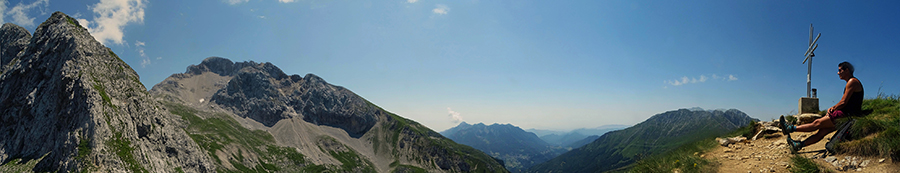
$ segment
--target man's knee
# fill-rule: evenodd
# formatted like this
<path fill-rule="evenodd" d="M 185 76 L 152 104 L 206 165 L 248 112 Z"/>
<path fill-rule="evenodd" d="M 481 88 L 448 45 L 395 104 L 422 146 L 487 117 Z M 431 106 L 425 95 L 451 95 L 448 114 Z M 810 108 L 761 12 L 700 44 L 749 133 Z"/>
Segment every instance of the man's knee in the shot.
<path fill-rule="evenodd" d="M 821 118 L 815 120 L 811 123 L 816 127 L 820 127 L 818 126 L 822 125 L 825 120 Z"/>

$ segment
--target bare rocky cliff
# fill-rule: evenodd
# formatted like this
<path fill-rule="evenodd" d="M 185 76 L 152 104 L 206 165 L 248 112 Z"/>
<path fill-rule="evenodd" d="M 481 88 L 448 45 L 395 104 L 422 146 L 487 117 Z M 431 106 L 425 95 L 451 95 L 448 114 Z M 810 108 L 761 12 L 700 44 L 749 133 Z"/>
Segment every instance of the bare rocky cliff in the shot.
<path fill-rule="evenodd" d="M 60 12 L 54 12 L 51 17 L 37 27 L 33 37 L 22 27 L 7 23 L 0 30 L 0 61 L 0 124 L 0 160 L 5 165 L 37 162 L 30 171 L 69 172 L 212 172 L 215 168 L 214 162 L 183 130 L 184 122 L 177 116 L 166 111 L 159 102 L 153 100 L 140 82 L 137 74 L 111 50 L 98 42 L 74 19 Z"/>

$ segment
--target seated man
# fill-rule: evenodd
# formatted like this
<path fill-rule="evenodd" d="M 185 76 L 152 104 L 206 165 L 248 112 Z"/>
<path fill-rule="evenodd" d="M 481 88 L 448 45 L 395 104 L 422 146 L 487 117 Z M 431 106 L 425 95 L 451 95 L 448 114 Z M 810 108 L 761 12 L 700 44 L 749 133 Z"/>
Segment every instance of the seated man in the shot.
<path fill-rule="evenodd" d="M 779 126 L 787 137 L 787 141 L 793 151 L 798 151 L 804 147 L 818 142 L 828 134 L 836 130 L 835 125 L 833 120 L 851 115 L 858 115 L 861 111 L 861 107 L 864 95 L 863 87 L 860 81 L 853 76 L 854 68 L 849 62 L 843 62 L 838 65 L 839 68 L 838 72 L 839 78 L 846 81 L 842 98 L 837 104 L 827 110 L 827 116 L 818 119 L 811 123 L 805 124 L 799 126 L 789 125 L 785 122 L 784 116 L 781 116 Z M 796 131 L 803 132 L 810 132 L 818 130 L 817 133 L 803 141 L 795 141 L 790 138 L 789 133 Z"/>

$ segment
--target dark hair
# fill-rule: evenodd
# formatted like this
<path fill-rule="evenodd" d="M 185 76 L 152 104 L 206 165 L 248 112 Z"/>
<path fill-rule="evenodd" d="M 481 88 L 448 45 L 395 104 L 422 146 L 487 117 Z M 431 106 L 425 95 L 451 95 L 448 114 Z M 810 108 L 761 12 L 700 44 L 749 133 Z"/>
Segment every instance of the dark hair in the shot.
<path fill-rule="evenodd" d="M 853 74 L 855 69 L 854 69 L 853 65 L 848 62 L 845 61 L 839 64 L 838 65 L 839 68 L 846 70 L 848 70 L 851 75 Z"/>

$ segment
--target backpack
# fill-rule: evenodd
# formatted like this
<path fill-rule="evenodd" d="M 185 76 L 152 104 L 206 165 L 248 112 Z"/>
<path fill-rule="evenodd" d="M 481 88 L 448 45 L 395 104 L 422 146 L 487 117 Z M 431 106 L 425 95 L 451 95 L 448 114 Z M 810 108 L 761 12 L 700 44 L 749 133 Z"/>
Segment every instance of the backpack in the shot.
<path fill-rule="evenodd" d="M 838 130 L 837 131 L 832 137 L 825 145 L 826 151 L 832 155 L 836 154 L 834 147 L 835 144 L 841 142 L 849 140 L 850 134 L 850 129 L 852 125 L 856 122 L 856 119 L 852 119 L 840 125 Z"/>

